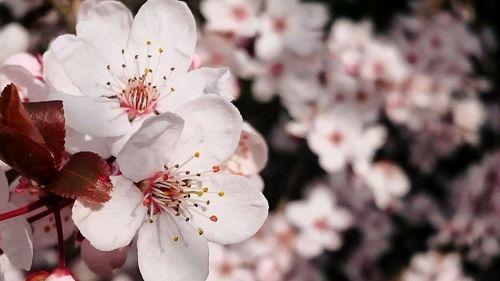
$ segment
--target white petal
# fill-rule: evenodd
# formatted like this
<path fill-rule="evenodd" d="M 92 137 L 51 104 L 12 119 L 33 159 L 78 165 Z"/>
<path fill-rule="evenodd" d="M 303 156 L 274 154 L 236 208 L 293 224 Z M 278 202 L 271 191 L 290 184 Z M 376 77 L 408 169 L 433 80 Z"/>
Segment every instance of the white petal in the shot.
<path fill-rule="evenodd" d="M 21 66 L 17 65 L 5 65 L 0 69 L 0 73 L 4 75 L 14 83 L 26 89 L 26 97 L 31 101 L 35 102 L 42 101 L 46 101 L 48 96 L 49 92 L 46 86 L 36 77 L 25 68 Z"/>
<path fill-rule="evenodd" d="M 111 104 L 107 104 L 93 100 L 93 99 L 86 96 L 77 96 L 69 95 L 57 92 L 53 92 L 49 98 L 51 100 L 62 100 L 63 102 L 66 124 L 74 129 L 78 132 L 85 134 L 89 134 L 95 137 L 115 137 L 123 135 L 127 133 L 132 129 L 126 113 L 122 109 L 115 107 Z"/>
<path fill-rule="evenodd" d="M 17 23 L 13 22 L 6 25 L 0 28 L 0 39 L 2 43 L 0 46 L 0 63 L 2 63 L 11 55 L 20 52 L 26 51 L 29 46 L 30 40 L 29 32 L 21 25 Z"/>
<path fill-rule="evenodd" d="M 238 150 L 236 152 L 227 163 L 227 166 L 233 173 L 247 176 L 259 173 L 266 165 L 268 158 L 268 147 L 262 135 L 254 129 L 251 125 L 246 122 L 244 122 Z"/>
<path fill-rule="evenodd" d="M 141 225 L 145 219 L 146 209 L 142 204 L 142 194 L 139 190 L 133 183 L 121 176 L 112 176 L 113 189 L 111 193 L 111 199 L 107 202 L 98 206 L 89 206 L 77 200 L 74 204 L 73 211 L 73 219 L 75 224 L 86 239 L 88 239 L 95 248 L 102 251 L 109 251 L 129 245 Z"/>
<path fill-rule="evenodd" d="M 161 63 L 160 68 L 154 70 L 159 73 L 169 73 L 170 67 L 176 67 L 175 73 L 185 73 L 191 64 L 191 57 L 194 52 L 196 41 L 196 27 L 193 15 L 185 3 L 175 0 L 148 0 L 140 9 L 134 19 L 128 44 L 128 48 L 135 50 L 144 52 L 147 41 L 151 42 L 156 51 L 159 48 L 163 48 L 165 52 L 165 58 L 168 62 Z"/>
<path fill-rule="evenodd" d="M 200 157 L 193 160 L 186 164 L 185 168 L 197 172 L 201 172 L 209 170 L 212 166 L 221 164 L 230 158 L 237 148 L 241 132 L 242 124 L 242 118 L 239 112 L 234 105 L 222 98 L 214 95 L 207 95 L 196 99 L 184 105 L 176 113 L 184 120 L 185 124 L 177 149 L 176 156 L 172 158 L 179 163 L 179 164 L 191 158 L 195 152 L 200 152 Z"/>
<path fill-rule="evenodd" d="M 209 241 L 221 244 L 228 244 L 237 243 L 249 238 L 259 230 L 267 217 L 268 213 L 268 202 L 261 192 L 255 187 L 245 177 L 225 174 L 218 174 L 203 180 L 203 184 L 209 189 L 209 192 L 204 194 L 202 200 L 210 200 L 210 204 L 204 209 L 197 209 L 193 214 L 192 224 L 203 229 L 204 235 Z M 217 220 L 213 221 L 212 216 L 216 216 Z M 219 192 L 224 192 L 223 196 L 218 195 Z"/>
<path fill-rule="evenodd" d="M 260 102 L 269 102 L 277 95 L 278 91 L 278 86 L 275 80 L 270 78 L 271 77 L 257 77 L 259 78 L 255 79 L 252 86 L 253 94 L 256 100 Z"/>
<path fill-rule="evenodd" d="M 106 63 L 101 60 L 95 49 L 91 47 L 83 41 L 72 35 L 62 35 L 55 39 L 49 48 L 57 57 L 71 81 L 84 95 L 101 98 L 103 96 L 109 96 L 110 92 L 109 87 L 105 84 L 110 81 L 114 81 L 110 73 L 106 68 Z"/>
<path fill-rule="evenodd" d="M 132 22 L 132 14 L 125 5 L 117 1 L 104 1 L 95 5 L 89 9 L 84 17 L 80 17 L 76 27 L 77 37 L 96 49 L 98 55 L 105 61 L 112 65 L 121 65 L 123 62 L 121 50 L 126 47 Z"/>
<path fill-rule="evenodd" d="M 159 106 L 159 112 L 174 111 L 181 106 L 190 101 L 207 94 L 213 94 L 221 96 L 229 96 L 225 87 L 229 79 L 230 75 L 229 70 L 224 68 L 207 68 L 203 67 L 189 72 L 184 76 L 180 80 L 179 84 L 176 84 L 176 89 L 174 93 L 167 95 L 163 98 L 160 99 Z"/>
<path fill-rule="evenodd" d="M 106 159 L 111 157 L 110 149 L 112 141 L 116 138 L 99 138 L 93 137 L 87 134 L 83 134 L 76 131 L 70 127 L 66 127 L 66 134 L 65 143 L 66 151 L 72 154 L 83 151 L 91 151 L 99 154 L 102 158 Z"/>
<path fill-rule="evenodd" d="M 152 176 L 157 172 L 163 170 L 163 166 L 168 163 L 168 160 L 171 156 L 169 152 L 173 152 L 179 140 L 184 124 L 183 120 L 174 114 L 170 113 L 165 113 L 158 116 L 152 117 L 145 121 L 141 127 L 128 141 L 122 150 L 117 156 L 117 162 L 124 176 L 135 182 L 139 182 Z"/>
<path fill-rule="evenodd" d="M 43 54 L 43 78 L 46 83 L 52 90 L 60 92 L 71 95 L 81 96 L 82 94 L 78 88 L 74 85 L 64 70 L 61 63 L 55 54 L 50 50 L 49 50 Z"/>
<path fill-rule="evenodd" d="M 281 53 L 283 49 L 283 42 L 281 37 L 275 34 L 271 33 L 267 33 L 262 35 L 258 38 L 255 47 L 257 56 L 261 59 L 266 60 L 271 60 L 277 58 Z"/>
<path fill-rule="evenodd" d="M 19 268 L 22 268 L 28 270 L 31 268 L 33 256 L 33 249 L 31 228 L 23 216 L 19 216 L 8 220 L 0 221 L 0 249 L 2 249 L 9 259 L 12 264 Z M 7 212 L 16 209 L 16 206 L 5 201 L 0 203 L 0 212 Z"/>
<path fill-rule="evenodd" d="M 208 274 L 208 241 L 194 230 L 183 220 L 166 215 L 160 215 L 157 219 L 155 223 L 145 223 L 141 228 L 139 232 L 137 244 L 138 250 L 138 261 L 141 274 L 145 281 L 201 281 L 205 280 Z M 178 236 L 178 241 L 174 241 L 173 236 Z"/>

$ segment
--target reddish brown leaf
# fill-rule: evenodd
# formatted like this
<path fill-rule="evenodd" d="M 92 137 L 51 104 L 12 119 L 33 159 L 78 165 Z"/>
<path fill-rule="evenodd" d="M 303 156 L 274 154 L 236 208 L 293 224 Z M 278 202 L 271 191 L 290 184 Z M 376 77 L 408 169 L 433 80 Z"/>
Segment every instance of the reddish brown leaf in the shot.
<path fill-rule="evenodd" d="M 40 144 L 34 141 L 22 133 L 15 129 L 7 127 L 0 123 L 0 159 L 23 175 L 42 184 L 49 180 L 57 171 L 52 155 L 45 145 Z"/>
<path fill-rule="evenodd" d="M 49 101 L 47 102 L 32 102 L 24 104 L 25 108 L 34 124 L 42 136 L 48 148 L 52 153 L 57 167 L 59 167 L 61 163 L 62 157 L 65 151 L 65 120 L 64 116 L 63 105 L 61 101 Z"/>
<path fill-rule="evenodd" d="M 52 180 L 46 185 L 46 189 L 62 197 L 79 199 L 91 203 L 103 203 L 109 200 L 112 187 L 109 177 L 110 173 L 108 164 L 98 154 L 90 152 L 80 152 L 71 156 L 68 162 Z"/>
<path fill-rule="evenodd" d="M 8 127 L 16 129 L 19 133 L 23 134 L 34 141 L 40 144 L 44 145 L 44 140 L 42 136 L 33 123 L 25 109 L 20 99 L 18 91 L 14 84 L 10 84 L 4 88 L 0 97 L 0 120 L 2 124 Z"/>

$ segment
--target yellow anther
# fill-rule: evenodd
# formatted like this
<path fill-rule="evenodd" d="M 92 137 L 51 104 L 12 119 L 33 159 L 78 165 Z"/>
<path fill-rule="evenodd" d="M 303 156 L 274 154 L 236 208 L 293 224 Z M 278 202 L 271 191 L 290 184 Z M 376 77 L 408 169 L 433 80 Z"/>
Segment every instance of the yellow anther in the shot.
<path fill-rule="evenodd" d="M 171 87 L 170 90 L 171 92 L 175 92 L 175 88 L 173 87 Z"/>
<path fill-rule="evenodd" d="M 179 237 L 178 236 L 174 236 L 173 239 L 173 241 L 177 242 L 179 239 Z"/>
<path fill-rule="evenodd" d="M 221 191 L 219 192 L 218 193 L 219 197 L 223 197 L 225 193 L 223 192 L 225 191 Z"/>
<path fill-rule="evenodd" d="M 200 156 L 200 152 L 195 152 L 194 155 L 195 158 L 199 158 Z"/>
<path fill-rule="evenodd" d="M 204 193 L 208 192 L 208 187 L 204 187 L 203 190 L 203 192 L 206 192 Z"/>
<path fill-rule="evenodd" d="M 149 41 L 146 41 L 146 43 L 148 46 L 152 44 L 151 41 L 147 40 Z"/>
<path fill-rule="evenodd" d="M 204 232 L 203 229 L 199 228 L 198 230 L 198 234 L 201 235 L 203 235 Z"/>
<path fill-rule="evenodd" d="M 161 48 L 158 49 L 160 50 L 158 50 L 160 54 L 164 52 L 165 51 Z"/>
<path fill-rule="evenodd" d="M 204 192 L 202 191 L 196 193 L 199 197 L 203 196 Z"/>

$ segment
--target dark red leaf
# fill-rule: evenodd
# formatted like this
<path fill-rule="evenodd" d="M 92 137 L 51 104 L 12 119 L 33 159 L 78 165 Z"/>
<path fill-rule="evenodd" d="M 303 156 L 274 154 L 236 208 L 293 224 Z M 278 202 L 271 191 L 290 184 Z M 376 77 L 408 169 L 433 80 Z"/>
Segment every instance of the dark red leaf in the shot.
<path fill-rule="evenodd" d="M 98 154 L 91 152 L 80 152 L 71 156 L 68 162 L 52 180 L 46 185 L 46 189 L 60 196 L 68 198 L 74 198 L 91 203 L 103 203 L 109 200 L 112 187 L 109 177 L 110 173 L 108 164 Z"/>
<path fill-rule="evenodd" d="M 48 148 L 52 153 L 57 167 L 59 167 L 61 163 L 62 157 L 65 151 L 65 120 L 64 116 L 63 105 L 61 101 L 49 101 L 47 102 L 32 102 L 24 104 L 25 108 L 34 124 L 42 136 Z"/>
<path fill-rule="evenodd" d="M 42 184 L 49 180 L 57 171 L 52 155 L 45 145 L 40 144 L 34 141 L 27 136 L 15 129 L 7 127 L 0 123 L 0 159 L 16 170 L 21 174 Z"/>
<path fill-rule="evenodd" d="M 16 129 L 19 133 L 23 134 L 33 140 L 33 141 L 43 145 L 44 144 L 44 140 L 42 136 L 36 127 L 33 123 L 23 105 L 20 99 L 18 91 L 14 84 L 10 84 L 4 88 L 0 97 L 0 120 L 2 124 L 8 127 Z"/>

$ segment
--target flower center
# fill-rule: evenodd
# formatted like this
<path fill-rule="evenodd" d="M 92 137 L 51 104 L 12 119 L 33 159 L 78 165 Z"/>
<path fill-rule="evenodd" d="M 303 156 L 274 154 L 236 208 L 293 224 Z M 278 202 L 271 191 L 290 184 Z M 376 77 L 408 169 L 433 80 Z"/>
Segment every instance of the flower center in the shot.
<path fill-rule="evenodd" d="M 157 108 L 158 102 L 162 95 L 172 94 L 176 89 L 167 83 L 176 67 L 170 67 L 168 73 L 161 73 L 165 67 L 163 60 L 164 49 L 158 48 L 156 55 L 151 50 L 152 43 L 147 40 L 144 54 L 129 54 L 125 49 L 121 49 L 122 63 L 119 67 L 108 65 L 106 67 L 111 76 L 112 80 L 106 82 L 106 87 L 112 94 L 108 96 L 104 96 L 105 98 L 117 100 L 121 108 L 127 113 L 129 121 L 133 122 L 136 118 L 152 114 L 159 114 Z M 154 70 L 151 65 L 155 65 Z"/>
<path fill-rule="evenodd" d="M 218 191 L 216 192 L 209 190 L 209 187 L 203 184 L 203 178 L 209 174 L 220 172 L 220 166 L 213 166 L 211 170 L 197 173 L 182 169 L 186 164 L 195 159 L 200 157 L 200 153 L 196 152 L 194 155 L 182 164 L 176 164 L 171 168 L 164 166 L 164 170 L 157 173 L 152 177 L 141 182 L 139 185 L 144 195 L 143 201 L 143 205 L 148 207 L 149 222 L 153 224 L 155 216 L 164 214 L 184 218 L 185 222 L 191 222 L 194 214 L 201 216 L 215 223 L 220 219 L 216 214 L 207 214 L 211 202 L 206 197 L 207 194 L 216 193 L 219 198 L 224 197 L 224 191 Z M 180 235 L 172 233 L 172 238 L 175 242 L 179 240 Z M 204 233 L 203 229 L 198 227 L 194 227 L 200 236 Z"/>

